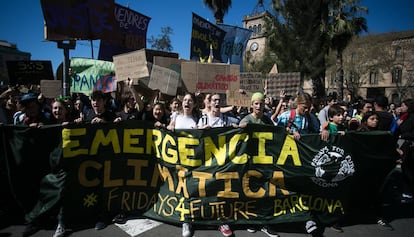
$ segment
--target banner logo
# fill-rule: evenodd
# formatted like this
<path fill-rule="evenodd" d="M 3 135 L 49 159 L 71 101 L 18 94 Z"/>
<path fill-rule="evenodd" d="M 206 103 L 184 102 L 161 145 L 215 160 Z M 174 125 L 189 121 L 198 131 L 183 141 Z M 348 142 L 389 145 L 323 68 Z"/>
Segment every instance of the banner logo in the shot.
<path fill-rule="evenodd" d="M 330 149 L 326 146 L 320 150 L 314 157 L 311 164 L 315 169 L 315 177 L 311 177 L 311 180 L 316 184 L 322 187 L 337 187 L 339 182 L 354 174 L 355 171 L 353 162 L 350 155 L 344 156 L 344 149 L 334 146 Z M 328 171 L 327 167 L 337 167 L 337 169 L 329 170 Z"/>

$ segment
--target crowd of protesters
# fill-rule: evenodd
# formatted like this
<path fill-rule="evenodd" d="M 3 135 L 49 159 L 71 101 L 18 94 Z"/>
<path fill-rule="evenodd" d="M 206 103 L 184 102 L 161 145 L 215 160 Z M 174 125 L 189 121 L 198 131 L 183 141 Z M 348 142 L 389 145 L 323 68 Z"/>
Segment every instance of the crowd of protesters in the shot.
<path fill-rule="evenodd" d="M 266 97 L 266 92 L 257 92 L 252 95 L 250 108 L 230 106 L 226 106 L 224 96 L 216 93 L 209 94 L 197 93 L 184 93 L 172 98 L 163 94 L 156 90 L 151 94 L 139 92 L 130 80 L 123 83 L 122 91 L 115 93 L 104 93 L 100 91 L 94 91 L 89 97 L 82 94 L 74 94 L 68 97 L 46 98 L 34 88 L 26 89 L 24 94 L 19 88 L 9 88 L 1 93 L 0 123 L 21 126 L 37 127 L 50 124 L 87 123 L 116 123 L 128 120 L 140 120 L 152 122 L 154 126 L 171 130 L 180 129 L 205 129 L 219 127 L 244 127 L 250 123 L 283 126 L 289 134 L 298 140 L 305 134 L 316 133 L 320 134 L 322 140 L 327 140 L 331 134 L 344 134 L 351 131 L 369 131 L 378 130 L 389 131 L 395 138 L 396 149 L 399 155 L 396 159 L 396 165 L 401 165 L 403 176 L 403 192 L 401 198 L 402 203 L 413 202 L 414 173 L 414 100 L 410 98 L 404 99 L 400 104 L 388 103 L 387 97 L 380 95 L 373 98 L 359 98 L 351 102 L 345 101 L 339 101 L 335 93 L 330 93 L 322 103 L 316 103 L 308 93 L 301 92 L 296 95 L 287 95 L 282 91 L 278 98 Z M 248 228 L 252 232 L 259 230 L 270 236 L 278 236 L 276 231 L 267 226 L 257 227 Z M 65 235 L 65 224 L 60 214 L 57 230 L 53 237 L 59 237 Z M 188 223 L 183 223 L 182 237 L 189 237 L 193 235 L 193 227 Z M 318 228 L 318 224 L 313 220 L 309 220 L 305 225 L 305 229 L 310 233 L 314 233 Z M 218 228 L 225 237 L 233 234 L 229 225 L 222 225 Z M 379 213 L 378 224 L 387 229 L 393 229 L 383 216 Z M 106 220 L 98 220 L 95 229 L 103 229 L 108 224 Z M 122 213 L 112 220 L 118 223 L 125 222 L 126 215 Z M 27 237 L 37 230 L 32 226 L 23 234 Z M 331 227 L 337 231 L 342 232 L 341 223 L 337 223 Z M 56 168 L 54 175 L 61 175 L 61 170 Z"/>

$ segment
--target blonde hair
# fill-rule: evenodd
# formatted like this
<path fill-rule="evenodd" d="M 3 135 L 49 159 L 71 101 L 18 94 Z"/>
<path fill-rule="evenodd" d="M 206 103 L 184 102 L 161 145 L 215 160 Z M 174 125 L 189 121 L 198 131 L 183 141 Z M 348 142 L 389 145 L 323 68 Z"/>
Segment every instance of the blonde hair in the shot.
<path fill-rule="evenodd" d="M 302 93 L 298 94 L 298 95 L 296 99 L 296 104 L 312 104 L 312 98 L 310 94 L 308 93 Z"/>

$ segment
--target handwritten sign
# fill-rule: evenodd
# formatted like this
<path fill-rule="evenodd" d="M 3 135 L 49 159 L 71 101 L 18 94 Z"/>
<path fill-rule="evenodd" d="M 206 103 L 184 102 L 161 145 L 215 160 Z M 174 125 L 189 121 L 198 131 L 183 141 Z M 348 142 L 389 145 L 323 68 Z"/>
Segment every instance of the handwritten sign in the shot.
<path fill-rule="evenodd" d="M 251 105 L 251 98 L 252 94 L 251 92 L 247 92 L 243 93 L 243 94 L 238 91 L 226 91 L 227 105 L 238 106 L 246 107 L 250 107 Z"/>
<path fill-rule="evenodd" d="M 148 84 L 148 88 L 149 87 L 153 89 L 158 89 L 163 93 L 169 95 L 175 96 L 176 95 L 180 74 L 170 69 L 158 66 L 159 65 L 153 65 L 152 67 L 150 79 Z"/>
<path fill-rule="evenodd" d="M 252 92 L 263 91 L 264 87 L 264 80 L 261 72 L 243 72 L 241 73 L 240 74 L 240 89 L 244 89 L 246 91 Z"/>
<path fill-rule="evenodd" d="M 44 97 L 49 98 L 56 98 L 62 95 L 62 81 L 60 80 L 41 80 L 40 83 L 40 90 Z"/>
<path fill-rule="evenodd" d="M 268 74 L 266 81 L 267 85 L 267 95 L 270 96 L 275 97 L 279 96 L 281 90 L 285 91 L 287 95 L 296 95 L 298 92 L 300 88 L 301 82 L 300 76 L 300 72 L 294 72 L 290 73 L 272 73 Z"/>
<path fill-rule="evenodd" d="M 131 52 L 113 56 L 113 60 L 115 68 L 115 73 L 118 81 L 123 81 L 129 79 L 127 78 L 134 79 L 138 79 L 142 78 L 149 77 L 149 70 L 147 62 L 145 49 L 135 51 Z"/>

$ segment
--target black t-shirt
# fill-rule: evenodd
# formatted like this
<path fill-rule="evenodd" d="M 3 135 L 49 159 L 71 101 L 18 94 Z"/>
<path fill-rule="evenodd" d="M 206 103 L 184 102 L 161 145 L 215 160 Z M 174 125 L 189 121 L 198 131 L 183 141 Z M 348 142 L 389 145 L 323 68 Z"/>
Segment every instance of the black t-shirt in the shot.
<path fill-rule="evenodd" d="M 375 112 L 379 115 L 379 121 L 378 130 L 386 131 L 390 131 L 394 120 L 394 117 L 390 112 L 386 111 L 379 111 Z"/>
<path fill-rule="evenodd" d="M 90 109 L 86 111 L 84 123 L 85 122 L 91 122 L 93 118 L 97 117 L 102 119 L 106 121 L 107 122 L 113 122 L 116 117 L 117 117 L 115 113 L 114 112 L 110 110 L 106 110 L 102 113 L 98 115 L 97 115 L 93 109 Z"/>
<path fill-rule="evenodd" d="M 121 117 L 122 121 L 129 120 L 141 120 L 142 118 L 142 113 L 138 112 L 138 110 L 135 110 L 129 113 L 128 113 L 123 110 L 116 113 L 118 117 Z"/>

